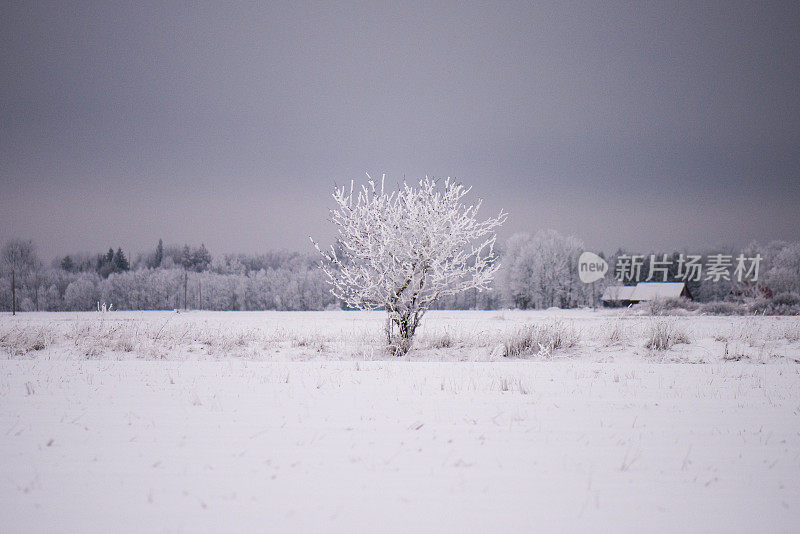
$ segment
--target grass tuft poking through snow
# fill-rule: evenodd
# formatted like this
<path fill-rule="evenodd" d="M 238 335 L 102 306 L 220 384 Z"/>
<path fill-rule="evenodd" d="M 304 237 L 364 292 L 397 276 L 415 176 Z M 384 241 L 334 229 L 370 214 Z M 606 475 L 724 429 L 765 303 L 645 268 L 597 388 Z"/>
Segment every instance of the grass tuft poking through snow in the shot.
<path fill-rule="evenodd" d="M 0 348 L 6 351 L 13 356 L 25 355 L 30 352 L 43 350 L 52 344 L 55 338 L 55 334 L 52 328 L 47 325 L 40 325 L 29 328 L 12 327 L 6 330 L 0 331 Z"/>
<path fill-rule="evenodd" d="M 0 315 L 0 356 L 41 359 L 168 360 L 219 360 L 235 358 L 276 361 L 339 360 L 394 360 L 383 333 L 384 316 L 378 312 L 335 312 L 144 312 L 84 313 L 26 313 L 13 317 Z M 416 361 L 496 361 L 505 357 L 550 357 L 571 348 L 569 355 L 599 361 L 636 355 L 642 347 L 663 353 L 691 339 L 691 346 L 681 349 L 680 361 L 724 360 L 724 343 L 749 355 L 752 362 L 782 358 L 791 361 L 800 360 L 800 318 L 748 316 L 695 316 L 691 320 L 672 316 L 642 316 L 619 310 L 507 311 L 500 312 L 430 312 L 405 359 Z"/>
<path fill-rule="evenodd" d="M 527 324 L 510 333 L 503 341 L 505 357 L 517 357 L 530 355 L 549 356 L 556 350 L 574 347 L 578 344 L 580 337 L 573 325 L 560 320 L 556 320 L 538 324 Z"/>
<path fill-rule="evenodd" d="M 644 347 L 654 350 L 662 351 L 671 349 L 675 344 L 687 344 L 691 342 L 689 334 L 684 325 L 673 319 L 657 319 L 650 322 L 647 332 L 647 339 Z"/>
<path fill-rule="evenodd" d="M 440 349 L 449 348 L 453 347 L 455 343 L 454 337 L 449 331 L 445 331 L 427 337 L 427 346 L 434 349 Z"/>
<path fill-rule="evenodd" d="M 788 342 L 792 343 L 796 343 L 800 341 L 800 326 L 796 323 L 792 323 L 784 326 L 782 330 L 782 335 Z"/>
<path fill-rule="evenodd" d="M 615 346 L 623 346 L 627 342 L 628 336 L 621 319 L 614 319 L 616 320 L 609 321 L 604 329 L 604 344 L 606 347 Z"/>

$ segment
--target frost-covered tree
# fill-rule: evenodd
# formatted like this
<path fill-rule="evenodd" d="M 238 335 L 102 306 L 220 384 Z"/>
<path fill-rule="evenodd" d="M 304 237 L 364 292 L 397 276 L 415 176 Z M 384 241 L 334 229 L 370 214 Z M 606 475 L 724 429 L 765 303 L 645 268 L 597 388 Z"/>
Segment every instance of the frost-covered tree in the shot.
<path fill-rule="evenodd" d="M 592 303 L 593 298 L 592 287 L 578 281 L 577 260 L 584 248 L 583 243 L 575 237 L 563 236 L 554 230 L 542 230 L 531 236 L 526 233 L 516 234 L 508 240 L 504 257 L 504 269 L 500 276 L 502 287 L 508 301 L 516 307 L 523 308 L 549 307 L 554 306 L 565 308 Z"/>
<path fill-rule="evenodd" d="M 182 253 L 180 262 L 184 269 L 188 270 L 192 268 L 193 255 L 191 249 L 188 244 L 185 244 Z"/>
<path fill-rule="evenodd" d="M 18 274 L 27 274 L 41 269 L 41 262 L 37 254 L 36 247 L 31 240 L 13 239 L 5 244 L 0 252 L 0 261 L 6 269 L 15 271 Z"/>
<path fill-rule="evenodd" d="M 155 254 L 152 262 L 153 268 L 157 268 L 161 267 L 163 260 L 164 254 L 163 243 L 162 239 L 159 239 Z"/>
<path fill-rule="evenodd" d="M 70 272 L 75 271 L 75 266 L 73 261 L 71 257 L 68 255 L 61 260 L 60 264 L 60 268 L 65 271 Z"/>
<path fill-rule="evenodd" d="M 112 262 L 114 267 L 114 272 L 119 272 L 126 271 L 130 269 L 130 265 L 128 260 L 120 246 L 116 251 L 113 256 Z"/>
<path fill-rule="evenodd" d="M 786 292 L 800 293 L 800 242 L 794 243 L 787 243 L 772 257 L 765 278 L 771 289 L 776 294 Z"/>
<path fill-rule="evenodd" d="M 191 248 L 187 245 L 184 247 L 181 260 L 184 269 L 197 272 L 202 272 L 210 268 L 212 262 L 212 258 L 209 252 L 205 247 L 203 243 L 199 248 Z"/>
<path fill-rule="evenodd" d="M 201 272 L 206 270 L 211 266 L 212 258 L 209 252 L 202 243 L 201 246 L 193 251 L 193 267 L 197 272 Z"/>
<path fill-rule="evenodd" d="M 97 301 L 100 300 L 100 292 L 98 288 L 100 281 L 99 277 L 94 273 L 82 273 L 66 287 L 64 297 L 64 303 L 67 310 L 75 310 L 86 311 L 94 309 Z"/>
<path fill-rule="evenodd" d="M 12 311 L 16 311 L 17 295 L 17 287 L 22 286 L 27 289 L 34 299 L 30 299 L 38 308 L 38 284 L 42 268 L 42 264 L 37 254 L 35 246 L 31 240 L 12 239 L 4 245 L 0 253 L 0 269 L 11 273 Z M 25 310 L 30 308 L 24 306 L 20 307 Z"/>
<path fill-rule="evenodd" d="M 435 180 L 425 177 L 416 187 L 405 183 L 397 190 L 388 193 L 384 187 L 385 176 L 378 189 L 373 179 L 356 191 L 352 182 L 349 188 L 337 188 L 332 195 L 338 207 L 331 211 L 331 219 L 338 231 L 338 246 L 325 253 L 314 243 L 323 256 L 321 267 L 329 279 L 332 294 L 352 308 L 367 310 L 384 309 L 387 313 L 386 334 L 390 349 L 400 356 L 409 350 L 415 332 L 424 314 L 437 299 L 472 289 L 482 290 L 487 289 L 499 266 L 494 253 L 495 231 L 507 218 L 502 210 L 498 216 L 482 221 L 477 219 L 480 203 L 466 206 L 462 201 L 471 189 L 449 179 L 439 189 Z"/>

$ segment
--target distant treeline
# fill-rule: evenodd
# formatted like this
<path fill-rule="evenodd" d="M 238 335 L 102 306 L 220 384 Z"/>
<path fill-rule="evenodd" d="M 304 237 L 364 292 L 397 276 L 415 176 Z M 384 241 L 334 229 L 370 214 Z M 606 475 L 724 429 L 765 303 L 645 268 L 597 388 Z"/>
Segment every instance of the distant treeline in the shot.
<path fill-rule="evenodd" d="M 0 310 L 11 310 L 13 276 L 18 311 L 79 311 L 96 309 L 98 302 L 113 305 L 114 309 L 142 310 L 183 308 L 217 310 L 318 310 L 343 307 L 331 294 L 323 273 L 318 268 L 319 258 L 317 254 L 273 251 L 258 255 L 227 254 L 214 257 L 204 246 L 165 246 L 161 240 L 149 253 L 139 254 L 131 261 L 120 246 L 95 255 L 71 254 L 54 260 L 49 267 L 44 265 L 31 241 L 15 239 L 5 243 L 0 252 Z M 630 253 L 620 250 L 607 258 L 610 270 L 603 281 L 584 285 L 578 278 L 577 261 L 585 246 L 579 239 L 560 235 L 552 230 L 531 234 L 517 234 L 499 247 L 502 267 L 491 291 L 471 291 L 440 301 L 436 309 L 474 309 L 572 307 L 596 305 L 605 286 L 619 283 L 613 278 L 616 259 Z M 696 300 L 741 302 L 800 293 L 800 243 L 773 242 L 766 245 L 752 244 L 742 251 L 704 251 L 708 254 L 724 253 L 733 256 L 739 253 L 762 256 L 757 283 L 739 282 L 735 279 L 688 281 L 688 286 Z M 643 282 L 649 269 L 649 252 L 642 266 Z M 673 263 L 667 281 L 678 280 Z M 678 252 L 670 252 L 669 258 L 678 258 Z"/>
<path fill-rule="evenodd" d="M 754 242 L 740 250 L 725 248 L 708 250 L 660 251 L 628 251 L 620 249 L 604 258 L 608 263 L 609 271 L 603 279 L 591 284 L 585 284 L 580 281 L 578 271 L 578 260 L 585 247 L 579 239 L 548 230 L 531 235 L 522 233 L 513 236 L 504 244 L 501 260 L 503 264 L 495 286 L 502 294 L 507 306 L 519 308 L 577 307 L 596 304 L 608 285 L 633 285 L 637 282 L 684 282 L 695 300 L 701 302 L 716 302 L 721 301 L 750 304 L 779 297 L 781 301 L 800 301 L 800 242 L 774 241 L 764 245 Z M 695 277 L 685 265 L 695 259 L 701 267 Z M 748 273 L 737 273 L 740 255 L 746 268 L 755 269 Z M 712 273 L 711 268 L 715 263 L 724 276 Z M 626 276 L 632 269 L 638 275 L 632 280 Z M 618 269 L 627 264 L 629 269 Z M 752 266 L 756 257 L 757 267 Z"/>
<path fill-rule="evenodd" d="M 36 253 L 35 245 L 31 241 L 12 240 L 4 246 L 2 276 L 0 280 L 0 309 L 11 310 L 11 272 L 15 270 L 17 309 L 25 311 L 94 310 L 100 301 L 117 309 L 139 310 L 187 308 L 217 310 L 319 310 L 338 305 L 336 300 L 329 294 L 324 276 L 317 268 L 318 260 L 310 255 L 287 252 L 272 252 L 255 256 L 228 254 L 213 259 L 205 246 L 165 247 L 161 241 L 151 254 L 140 254 L 131 264 L 121 248 L 93 256 L 74 254 L 58 259 L 48 268 L 43 266 Z"/>

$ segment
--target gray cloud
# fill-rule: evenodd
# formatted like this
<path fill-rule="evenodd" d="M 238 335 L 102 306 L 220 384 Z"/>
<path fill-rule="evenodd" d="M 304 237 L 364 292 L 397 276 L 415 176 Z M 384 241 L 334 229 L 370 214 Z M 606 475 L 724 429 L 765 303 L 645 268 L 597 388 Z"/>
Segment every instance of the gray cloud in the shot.
<path fill-rule="evenodd" d="M 332 185 L 387 171 L 392 182 L 424 175 L 455 176 L 474 186 L 489 212 L 505 208 L 512 214 L 506 232 L 546 227 L 581 236 L 590 246 L 609 249 L 621 245 L 643 249 L 796 238 L 800 227 L 800 61 L 800 9 L 796 3 L 588 3 L 399 4 L 395 6 L 287 3 L 176 4 L 38 3 L 6 4 L 2 8 L 3 71 L 0 153 L 0 240 L 19 235 L 35 239 L 48 254 L 119 245 L 134 251 L 150 247 L 161 236 L 168 242 L 204 242 L 213 252 L 307 247 L 306 235 L 326 236 L 324 224 Z"/>

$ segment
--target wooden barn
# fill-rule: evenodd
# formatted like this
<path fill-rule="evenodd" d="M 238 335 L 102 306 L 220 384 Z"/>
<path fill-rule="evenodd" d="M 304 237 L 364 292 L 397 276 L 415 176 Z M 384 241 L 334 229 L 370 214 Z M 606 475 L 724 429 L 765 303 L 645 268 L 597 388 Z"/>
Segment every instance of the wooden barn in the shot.
<path fill-rule="evenodd" d="M 626 306 L 646 301 L 661 300 L 683 297 L 692 300 L 692 296 L 684 282 L 641 282 L 634 286 L 608 286 L 601 297 L 602 304 L 609 307 Z"/>

